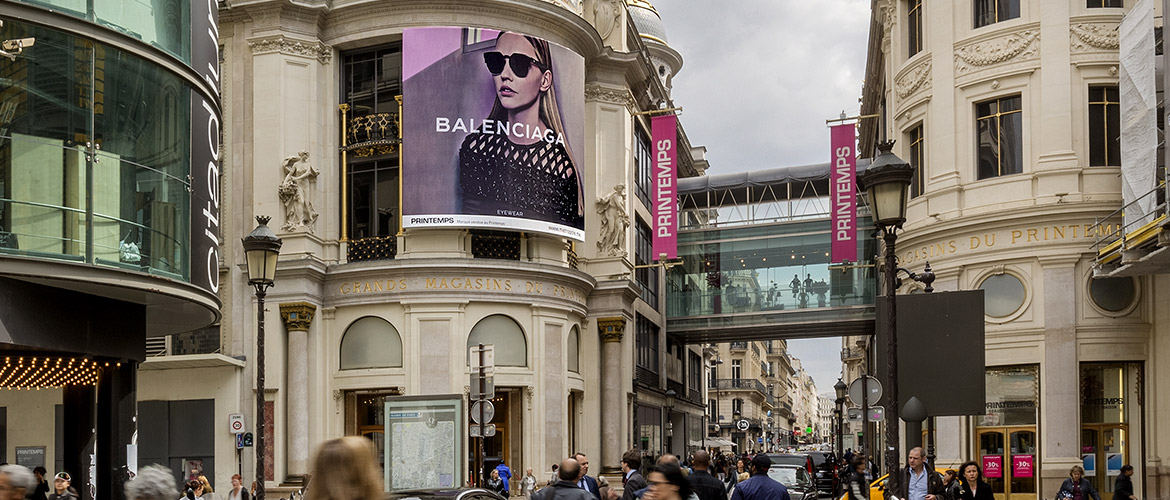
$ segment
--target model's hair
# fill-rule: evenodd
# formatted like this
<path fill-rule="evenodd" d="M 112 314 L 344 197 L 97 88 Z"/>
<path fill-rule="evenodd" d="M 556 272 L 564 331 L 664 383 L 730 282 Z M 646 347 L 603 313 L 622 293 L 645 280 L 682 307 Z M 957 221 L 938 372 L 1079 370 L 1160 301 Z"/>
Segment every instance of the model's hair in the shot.
<path fill-rule="evenodd" d="M 32 472 L 28 468 L 21 465 L 9 464 L 0 466 L 0 475 L 4 475 L 8 476 L 9 482 L 13 488 L 24 489 L 32 488 L 36 486 L 36 479 Z"/>
<path fill-rule="evenodd" d="M 667 482 L 675 486 L 678 490 L 679 497 L 685 500 L 691 495 L 691 491 L 690 484 L 677 462 L 660 462 L 650 470 L 651 474 L 658 472 L 663 475 Z"/>
<path fill-rule="evenodd" d="M 136 476 L 125 484 L 124 489 L 127 500 L 174 500 L 176 488 L 175 476 L 171 470 L 161 465 L 154 464 L 140 468 Z"/>
<path fill-rule="evenodd" d="M 579 168 L 574 159 L 560 115 L 555 92 L 557 82 L 553 67 L 550 47 L 547 41 L 536 37 L 510 32 L 501 32 L 497 39 L 507 34 L 512 34 L 523 36 L 533 47 L 537 55 L 536 61 L 539 69 L 552 75 L 552 86 L 539 97 L 538 108 L 539 119 L 556 134 L 565 137 L 564 147 L 574 174 L 577 178 L 578 192 L 577 215 L 583 215 L 583 180 Z M 507 121 L 508 110 L 503 107 L 497 94 L 488 119 L 499 121 Z"/>
<path fill-rule="evenodd" d="M 1084 470 L 1081 466 L 1077 465 L 1074 465 L 1070 470 L 1070 476 L 1074 474 L 1079 474 L 1083 476 L 1084 474 Z"/>
<path fill-rule="evenodd" d="M 966 471 L 968 467 L 974 467 L 977 473 L 976 481 L 982 481 L 982 476 L 981 467 L 974 461 L 969 461 L 961 465 L 959 472 L 960 481 L 966 484 L 967 482 L 966 475 Z"/>
<path fill-rule="evenodd" d="M 327 441 L 319 447 L 314 463 L 309 488 L 305 495 L 308 500 L 379 500 L 384 494 L 381 473 L 375 461 L 375 452 L 372 441 L 367 438 L 356 436 L 348 436 Z"/>

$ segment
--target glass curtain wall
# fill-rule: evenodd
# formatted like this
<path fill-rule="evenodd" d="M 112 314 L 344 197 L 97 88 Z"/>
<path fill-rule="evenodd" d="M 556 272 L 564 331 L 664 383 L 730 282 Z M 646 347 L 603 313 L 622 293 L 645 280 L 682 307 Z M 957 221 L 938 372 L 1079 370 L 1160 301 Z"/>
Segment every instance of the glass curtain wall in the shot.
<path fill-rule="evenodd" d="M 184 280 L 188 279 L 190 200 L 190 109 L 193 91 L 184 81 L 138 56 L 106 45 L 41 26 L 10 21 L 0 30 L 0 39 L 35 37 L 37 43 L 12 60 L 0 63 L 0 236 L 0 252 L 72 260 L 137 270 Z"/>
<path fill-rule="evenodd" d="M 191 63 L 190 30 L 190 2 L 186 0 L 27 0 L 27 3 L 48 7 L 56 11 L 86 20 L 121 33 L 168 52 L 186 63 Z"/>

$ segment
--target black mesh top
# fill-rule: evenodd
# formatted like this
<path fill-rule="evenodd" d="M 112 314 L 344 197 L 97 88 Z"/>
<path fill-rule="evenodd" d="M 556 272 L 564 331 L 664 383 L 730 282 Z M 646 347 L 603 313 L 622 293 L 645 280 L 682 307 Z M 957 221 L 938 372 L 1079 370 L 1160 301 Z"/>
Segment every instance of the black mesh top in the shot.
<path fill-rule="evenodd" d="M 542 140 L 529 145 L 515 144 L 505 136 L 496 134 L 471 133 L 463 141 L 459 155 L 459 176 L 462 198 L 462 214 L 519 217 L 563 224 L 576 228 L 583 228 L 583 217 L 578 214 L 579 182 L 577 173 L 564 146 L 560 144 L 551 144 Z"/>

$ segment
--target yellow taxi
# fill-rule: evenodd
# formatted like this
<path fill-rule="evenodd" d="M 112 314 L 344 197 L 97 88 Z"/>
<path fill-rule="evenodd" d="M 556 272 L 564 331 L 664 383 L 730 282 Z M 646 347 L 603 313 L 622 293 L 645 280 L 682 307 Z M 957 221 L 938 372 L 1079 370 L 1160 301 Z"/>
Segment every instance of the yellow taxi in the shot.
<path fill-rule="evenodd" d="M 884 493 L 889 474 L 886 474 L 873 481 L 870 485 L 869 500 L 880 500 L 884 498 Z M 942 468 L 936 467 L 935 469 L 941 479 L 948 468 Z M 842 494 L 839 500 L 850 500 L 848 492 Z"/>

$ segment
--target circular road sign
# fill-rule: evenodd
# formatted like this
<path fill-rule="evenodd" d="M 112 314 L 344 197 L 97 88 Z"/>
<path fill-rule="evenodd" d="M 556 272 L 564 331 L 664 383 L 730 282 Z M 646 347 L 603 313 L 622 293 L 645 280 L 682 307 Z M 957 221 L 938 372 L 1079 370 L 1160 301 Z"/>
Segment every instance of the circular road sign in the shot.
<path fill-rule="evenodd" d="M 495 408 L 491 401 L 475 401 L 471 408 L 471 418 L 477 424 L 490 422 L 494 419 Z M 483 420 L 481 423 L 481 407 Z"/>
<path fill-rule="evenodd" d="M 750 425 L 749 421 L 745 419 L 740 419 L 742 420 L 737 421 L 735 425 L 738 430 L 742 431 L 746 431 L 749 429 Z"/>
<path fill-rule="evenodd" d="M 871 405 L 876 404 L 881 398 L 883 393 L 883 389 L 880 382 L 875 378 L 868 375 L 864 377 L 869 380 L 867 382 L 868 395 L 867 402 Z M 862 403 L 862 378 L 859 377 L 851 382 L 849 388 L 849 399 L 856 405 L 860 406 Z"/>

